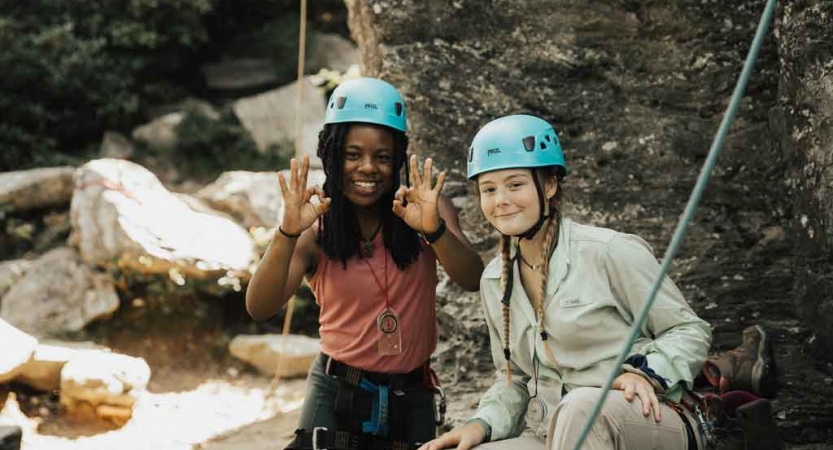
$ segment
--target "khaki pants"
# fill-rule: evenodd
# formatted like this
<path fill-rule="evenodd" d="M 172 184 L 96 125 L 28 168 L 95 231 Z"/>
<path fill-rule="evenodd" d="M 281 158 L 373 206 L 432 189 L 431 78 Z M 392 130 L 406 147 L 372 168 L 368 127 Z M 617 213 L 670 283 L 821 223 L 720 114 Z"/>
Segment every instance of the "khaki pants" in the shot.
<path fill-rule="evenodd" d="M 642 404 L 637 396 L 631 403 L 626 400 L 622 391 L 611 391 L 595 423 L 582 446 L 582 450 L 687 450 L 688 446 L 685 427 L 678 413 L 665 404 L 661 404 L 661 421 L 657 424 L 651 415 L 645 418 L 642 414 Z M 601 392 L 600 388 L 579 388 L 570 392 L 556 408 L 549 426 L 549 435 L 545 442 L 543 438 L 531 437 L 522 437 L 487 443 L 476 447 L 479 450 L 548 450 L 572 450 Z M 692 415 L 685 411 L 696 437 L 698 450 L 704 448 L 696 428 L 696 421 Z"/>

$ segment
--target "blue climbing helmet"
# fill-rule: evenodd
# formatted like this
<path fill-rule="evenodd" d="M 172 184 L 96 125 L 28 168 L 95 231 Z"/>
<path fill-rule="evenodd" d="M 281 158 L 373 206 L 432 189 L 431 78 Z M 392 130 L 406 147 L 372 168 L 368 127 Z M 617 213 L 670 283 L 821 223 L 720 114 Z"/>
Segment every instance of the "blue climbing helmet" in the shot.
<path fill-rule="evenodd" d="M 536 168 L 550 166 L 560 166 L 566 175 L 567 169 L 563 152 L 554 129 L 548 122 L 535 116 L 527 115 L 510 115 L 493 120 L 481 128 L 475 136 L 469 150 L 467 166 L 467 177 L 472 180 L 484 172 L 514 168 Z"/>
<path fill-rule="evenodd" d="M 507 169 L 532 169 L 553 166 L 559 166 L 563 171 L 559 176 L 566 175 L 567 169 L 563 152 L 554 129 L 548 122 L 535 116 L 525 115 L 510 115 L 493 120 L 481 128 L 475 136 L 469 150 L 467 169 L 468 178 L 473 179 L 485 172 Z M 532 176 L 539 200 L 539 219 L 529 230 L 515 236 L 521 238 L 532 239 L 544 223 L 554 212 L 545 213 L 545 196 L 540 182 L 537 176 Z"/>
<path fill-rule="evenodd" d="M 395 87 L 384 81 L 374 78 L 364 77 L 343 82 L 334 90 L 327 105 L 325 117 L 325 124 L 351 122 L 359 122 L 376 124 L 386 126 L 407 133 L 405 104 L 401 96 Z"/>

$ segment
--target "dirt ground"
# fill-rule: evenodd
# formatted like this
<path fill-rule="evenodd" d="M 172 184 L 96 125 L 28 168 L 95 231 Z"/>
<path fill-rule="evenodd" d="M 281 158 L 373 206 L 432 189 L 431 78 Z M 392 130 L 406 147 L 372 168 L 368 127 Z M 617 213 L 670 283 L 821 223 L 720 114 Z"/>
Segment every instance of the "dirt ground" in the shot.
<path fill-rule="evenodd" d="M 121 428 L 106 422 L 70 417 L 60 411 L 57 396 L 53 394 L 30 394 L 19 388 L 11 394 L 0 416 L 0 424 L 17 424 L 23 428 L 23 450 L 127 449 L 182 450 L 200 449 L 211 450 L 261 450 L 282 448 L 290 439 L 295 428 L 303 398 L 304 380 L 287 380 L 278 384 L 273 396 L 269 398 L 270 378 L 251 372 L 239 373 L 233 368 L 221 376 L 168 367 L 158 368 L 147 393 L 141 397 L 136 406 L 131 420 Z"/>

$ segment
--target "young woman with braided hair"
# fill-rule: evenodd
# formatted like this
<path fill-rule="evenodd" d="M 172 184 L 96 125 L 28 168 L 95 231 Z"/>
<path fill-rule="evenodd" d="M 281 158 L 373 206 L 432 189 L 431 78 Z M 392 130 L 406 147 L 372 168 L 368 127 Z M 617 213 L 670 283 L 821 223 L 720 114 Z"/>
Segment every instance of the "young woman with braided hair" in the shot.
<path fill-rule="evenodd" d="M 648 244 L 637 236 L 577 223 L 560 215 L 562 182 L 568 170 L 553 126 L 534 116 L 516 115 L 499 118 L 485 125 L 474 137 L 468 159 L 468 177 L 476 181 L 482 213 L 501 235 L 500 255 L 488 264 L 481 279 L 481 296 L 498 376 L 494 385 L 486 392 L 472 420 L 423 446 L 421 450 L 455 449 L 572 449 L 593 408 L 628 336 L 634 316 L 646 299 L 660 267 Z M 711 338 L 710 326 L 694 314 L 673 282 L 666 276 L 646 322 L 607 398 L 582 449 L 648 449 L 697 450 L 705 447 L 693 413 L 679 406 L 706 358 Z M 526 427 L 530 432 L 519 438 Z"/>
<path fill-rule="evenodd" d="M 446 173 L 440 172 L 434 184 L 431 159 L 426 159 L 421 174 L 415 157 L 407 158 L 405 103 L 394 86 L 378 79 L 364 78 L 343 82 L 331 95 L 317 149 L 327 177 L 323 187 L 307 187 L 309 160 L 292 160 L 288 180 L 278 175 L 284 202 L 282 222 L 247 289 L 246 306 L 253 318 L 263 320 L 276 315 L 306 277 L 320 307 L 321 353 L 310 369 L 305 400 L 296 436 L 288 449 L 411 449 L 435 437 L 434 382 L 428 360 L 436 345 L 437 327 L 435 316 L 436 262 L 440 261 L 450 278 L 466 290 L 475 291 L 484 265 L 459 228 L 456 212 L 450 202 L 440 194 Z M 409 186 L 400 185 L 400 170 L 404 167 Z"/>

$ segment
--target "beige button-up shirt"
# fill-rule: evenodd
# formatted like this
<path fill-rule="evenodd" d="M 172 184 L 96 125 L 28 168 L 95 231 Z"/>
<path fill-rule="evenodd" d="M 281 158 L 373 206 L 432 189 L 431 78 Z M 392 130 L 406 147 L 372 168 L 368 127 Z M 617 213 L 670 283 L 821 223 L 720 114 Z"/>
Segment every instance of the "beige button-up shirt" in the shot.
<path fill-rule="evenodd" d="M 510 306 L 510 339 L 512 384 L 506 382 L 506 364 L 503 353 L 504 332 L 502 306 L 503 288 L 501 282 L 502 262 L 499 254 L 486 268 L 481 279 L 481 297 L 490 336 L 492 355 L 497 368 L 497 379 L 482 399 L 474 418 L 483 420 L 492 427 L 491 441 L 518 436 L 524 428 L 528 401 L 535 389 L 534 372 L 534 356 L 539 361 L 538 396 L 547 404 L 547 417 L 542 423 L 529 425 L 544 433 L 550 418 L 563 393 L 577 387 L 601 387 L 609 376 L 627 338 L 636 315 L 647 298 L 660 267 L 649 245 L 641 238 L 607 229 L 582 225 L 563 218 L 559 233 L 559 243 L 551 257 L 545 301 L 545 327 L 550 337 L 545 344 L 537 332 L 535 312 L 521 282 L 517 264 L 513 265 L 514 280 Z M 686 384 L 688 388 L 705 361 L 711 340 L 710 326 L 693 312 L 674 283 L 666 275 L 638 338 L 629 353 L 646 355 L 649 367 L 667 381 L 666 399 L 678 401 Z M 558 365 L 553 365 L 547 358 L 543 345 L 549 345 Z"/>

